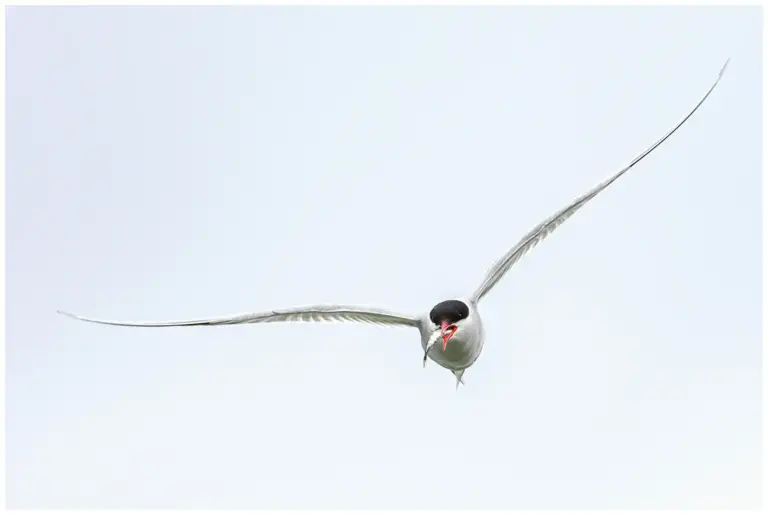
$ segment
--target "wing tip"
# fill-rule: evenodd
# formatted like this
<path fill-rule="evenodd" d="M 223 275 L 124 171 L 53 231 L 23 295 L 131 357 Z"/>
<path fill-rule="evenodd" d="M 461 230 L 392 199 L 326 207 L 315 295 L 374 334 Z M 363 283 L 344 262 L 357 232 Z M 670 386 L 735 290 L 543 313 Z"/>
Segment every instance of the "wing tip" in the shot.
<path fill-rule="evenodd" d="M 68 318 L 79 321 L 98 323 L 104 323 L 104 322 L 77 315 L 70 312 L 65 311 L 61 310 L 57 310 L 57 314 L 61 315 Z"/>
<path fill-rule="evenodd" d="M 728 57 L 722 67 L 720 71 L 718 77 L 718 81 L 721 77 L 722 78 L 731 59 L 732 58 Z"/>

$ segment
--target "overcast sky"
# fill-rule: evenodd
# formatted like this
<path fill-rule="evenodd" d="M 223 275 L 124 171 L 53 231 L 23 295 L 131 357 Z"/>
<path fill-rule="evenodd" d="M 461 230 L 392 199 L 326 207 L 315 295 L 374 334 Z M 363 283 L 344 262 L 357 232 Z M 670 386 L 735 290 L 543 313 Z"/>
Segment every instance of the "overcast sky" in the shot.
<path fill-rule="evenodd" d="M 7 22 L 7 496 L 11 508 L 710 508 L 755 507 L 760 500 L 761 14 L 759 8 L 352 8 L 12 8 Z M 729 56 L 732 62 L 718 90 L 676 135 L 521 260 L 480 305 L 487 332 L 485 350 L 456 392 L 452 374 L 431 362 L 424 371 L 417 331 L 352 324 L 283 324 L 206 328 L 134 329 L 82 324 L 54 314 L 58 308 L 96 317 L 135 320 L 203 317 L 324 302 L 364 304 L 421 314 L 439 301 L 473 291 L 488 267 L 533 225 L 617 170 L 665 133 L 694 106 Z"/>

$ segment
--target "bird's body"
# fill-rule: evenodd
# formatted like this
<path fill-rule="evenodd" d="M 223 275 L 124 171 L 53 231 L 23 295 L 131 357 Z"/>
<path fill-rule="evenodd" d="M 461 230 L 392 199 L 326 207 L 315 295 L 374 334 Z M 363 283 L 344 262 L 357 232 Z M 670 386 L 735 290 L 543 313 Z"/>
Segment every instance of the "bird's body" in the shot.
<path fill-rule="evenodd" d="M 451 303 L 463 303 L 467 308 L 467 316 L 454 322 L 461 327 L 450 339 L 450 344 L 443 350 L 439 345 L 433 345 L 428 351 L 427 349 L 430 339 L 439 327 L 439 323 L 434 323 L 430 316 L 422 317 L 420 327 L 422 348 L 428 357 L 441 366 L 450 370 L 455 373 L 462 372 L 473 364 L 479 356 L 482 350 L 484 342 L 484 333 L 482 321 L 477 310 L 477 306 L 468 299 L 452 299 L 439 304 L 432 309 L 431 314 L 442 304 Z"/>
<path fill-rule="evenodd" d="M 427 313 L 421 316 L 402 315 L 385 309 L 356 306 L 332 305 L 312 306 L 227 316 L 218 318 L 161 322 L 119 322 L 93 319 L 62 313 L 77 319 L 109 325 L 151 327 L 202 326 L 297 321 L 343 321 L 364 322 L 382 325 L 411 327 L 419 330 L 425 365 L 427 358 L 454 373 L 458 385 L 466 369 L 472 366 L 481 354 L 484 344 L 484 330 L 477 306 L 480 301 L 519 259 L 583 206 L 623 175 L 668 138 L 689 119 L 708 97 L 718 83 L 725 69 L 724 65 L 717 78 L 708 91 L 688 115 L 664 136 L 634 159 L 625 168 L 614 174 L 536 226 L 530 231 L 489 269 L 480 285 L 471 295 L 438 303 Z"/>

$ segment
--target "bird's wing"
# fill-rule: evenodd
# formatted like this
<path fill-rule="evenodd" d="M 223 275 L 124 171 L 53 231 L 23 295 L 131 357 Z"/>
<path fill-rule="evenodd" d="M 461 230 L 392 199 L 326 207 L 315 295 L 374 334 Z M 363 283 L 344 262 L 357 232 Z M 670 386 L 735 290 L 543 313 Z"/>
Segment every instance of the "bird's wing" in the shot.
<path fill-rule="evenodd" d="M 60 314 L 76 319 L 84 321 L 109 325 L 124 326 L 147 327 L 198 326 L 226 325 L 277 322 L 357 322 L 393 326 L 405 326 L 418 327 L 420 319 L 391 312 L 383 309 L 343 305 L 318 305 L 304 307 L 239 314 L 214 318 L 191 320 L 148 322 L 134 322 L 101 320 L 74 315 L 70 313 L 59 311 Z"/>
<path fill-rule="evenodd" d="M 472 296 L 472 301 L 477 302 L 492 289 L 510 268 L 528 251 L 534 247 L 590 200 L 600 193 L 664 142 L 692 116 L 710 95 L 722 77 L 728 63 L 727 60 L 717 78 L 709 89 L 689 114 L 682 119 L 677 125 L 651 146 L 636 157 L 624 168 L 599 184 L 585 194 L 581 196 L 565 207 L 536 226 L 529 232 L 511 249 L 489 269 L 483 281 Z"/>

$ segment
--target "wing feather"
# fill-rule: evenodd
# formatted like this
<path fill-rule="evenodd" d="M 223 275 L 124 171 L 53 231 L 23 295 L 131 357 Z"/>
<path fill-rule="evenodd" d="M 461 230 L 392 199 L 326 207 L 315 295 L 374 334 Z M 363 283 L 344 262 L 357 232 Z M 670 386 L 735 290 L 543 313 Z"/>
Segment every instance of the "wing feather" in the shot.
<path fill-rule="evenodd" d="M 79 320 L 95 323 L 120 326 L 145 327 L 204 326 L 279 322 L 349 322 L 368 323 L 386 326 L 401 326 L 418 327 L 420 319 L 396 313 L 383 309 L 358 306 L 332 305 L 317 305 L 311 306 L 261 312 L 238 314 L 215 318 L 191 320 L 146 322 L 113 321 L 97 319 L 75 315 L 67 312 L 59 311 L 60 314 Z"/>
<path fill-rule="evenodd" d="M 716 87 L 723 75 L 728 63 L 727 60 L 713 84 L 688 115 L 660 139 L 630 162 L 625 168 L 614 174 L 577 199 L 536 226 L 530 231 L 511 249 L 489 269 L 483 281 L 472 296 L 473 301 L 477 302 L 491 290 L 511 267 L 526 253 L 533 248 L 589 201 L 609 186 L 659 146 L 683 125 L 700 107 Z"/>

